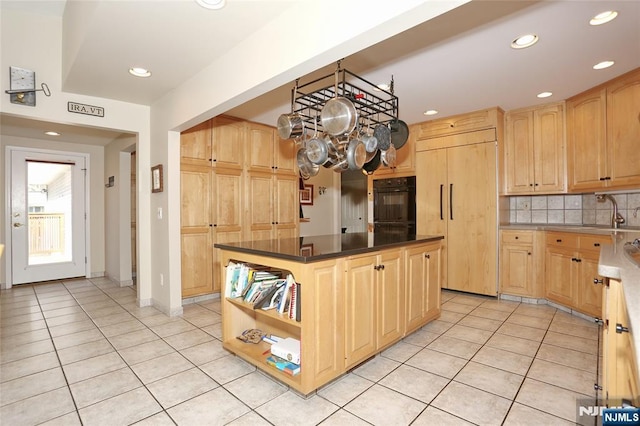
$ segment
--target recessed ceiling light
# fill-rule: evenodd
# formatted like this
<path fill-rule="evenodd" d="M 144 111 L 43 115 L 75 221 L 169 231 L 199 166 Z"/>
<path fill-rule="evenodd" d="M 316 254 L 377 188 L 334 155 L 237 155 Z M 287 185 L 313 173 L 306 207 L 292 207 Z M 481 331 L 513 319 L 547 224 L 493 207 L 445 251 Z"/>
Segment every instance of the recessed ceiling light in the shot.
<path fill-rule="evenodd" d="M 552 96 L 552 92 L 542 92 L 537 95 L 538 98 L 546 98 Z"/>
<path fill-rule="evenodd" d="M 226 2 L 225 0 L 196 0 L 197 3 L 201 6 L 205 8 L 215 10 L 223 8 L 225 6 Z"/>
<path fill-rule="evenodd" d="M 532 46 L 534 44 L 538 42 L 538 36 L 534 34 L 527 34 L 518 37 L 511 42 L 511 47 L 515 49 L 520 49 Z"/>
<path fill-rule="evenodd" d="M 612 20 L 616 18 L 618 14 L 617 11 L 606 11 L 596 15 L 589 21 L 590 25 L 601 25 L 611 21 Z"/>
<path fill-rule="evenodd" d="M 431 109 L 433 110 L 428 110 L 423 113 L 424 115 L 429 116 L 438 114 L 438 112 L 439 111 Z"/>
<path fill-rule="evenodd" d="M 45 135 L 54 136 L 60 136 L 60 133 L 53 131 L 47 131 L 43 133 L 47 134 Z"/>
<path fill-rule="evenodd" d="M 612 61 L 603 61 L 593 66 L 593 70 L 594 69 L 598 70 L 607 68 L 612 66 L 616 62 Z"/>
<path fill-rule="evenodd" d="M 144 68 L 137 67 L 133 67 L 129 69 L 129 73 L 137 77 L 147 77 L 151 76 L 151 72 L 148 70 Z"/>

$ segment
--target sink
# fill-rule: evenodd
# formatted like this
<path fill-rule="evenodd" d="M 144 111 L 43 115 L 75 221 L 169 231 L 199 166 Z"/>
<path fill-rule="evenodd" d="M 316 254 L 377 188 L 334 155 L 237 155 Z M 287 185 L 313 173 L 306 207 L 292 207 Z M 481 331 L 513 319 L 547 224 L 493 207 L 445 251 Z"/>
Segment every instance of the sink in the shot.
<path fill-rule="evenodd" d="M 640 239 L 636 239 L 632 242 L 628 242 L 624 244 L 624 252 L 625 256 L 639 267 L 640 267 Z"/>

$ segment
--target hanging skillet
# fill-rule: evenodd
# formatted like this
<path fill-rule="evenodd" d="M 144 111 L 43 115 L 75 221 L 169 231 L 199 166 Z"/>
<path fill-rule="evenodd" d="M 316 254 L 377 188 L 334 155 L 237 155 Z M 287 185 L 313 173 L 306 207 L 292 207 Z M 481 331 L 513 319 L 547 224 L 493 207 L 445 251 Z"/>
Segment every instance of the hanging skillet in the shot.
<path fill-rule="evenodd" d="M 297 96 L 298 81 L 296 78 L 291 104 L 291 112 L 288 114 L 281 114 L 277 121 L 277 130 L 281 139 L 288 139 L 300 137 L 304 135 L 304 122 L 302 117 L 294 111 L 295 100 Z"/>
<path fill-rule="evenodd" d="M 338 92 L 339 66 L 335 73 L 335 97 L 326 102 L 321 111 L 321 122 L 324 131 L 333 136 L 338 136 L 352 132 L 357 124 L 357 111 L 353 102 L 345 97 L 339 96 Z"/>
<path fill-rule="evenodd" d="M 394 119 L 390 124 L 390 128 L 391 132 L 390 136 L 391 138 L 391 142 L 395 147 L 396 149 L 400 149 L 407 141 L 409 136 L 409 132 L 408 125 L 403 121 L 398 119 Z"/>
<path fill-rule="evenodd" d="M 368 175 L 372 174 L 375 170 L 379 168 L 381 159 L 381 151 L 377 150 L 374 157 L 369 161 L 363 165 L 362 169 L 364 173 Z"/>

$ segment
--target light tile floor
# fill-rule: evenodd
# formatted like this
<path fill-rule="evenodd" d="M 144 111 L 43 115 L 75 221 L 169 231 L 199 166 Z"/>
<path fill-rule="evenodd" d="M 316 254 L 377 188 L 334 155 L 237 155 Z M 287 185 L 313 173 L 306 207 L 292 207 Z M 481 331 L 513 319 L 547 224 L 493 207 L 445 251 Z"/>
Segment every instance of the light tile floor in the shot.
<path fill-rule="evenodd" d="M 104 278 L 18 286 L 0 293 L 0 424 L 16 426 L 36 424 L 61 425 L 215 425 L 222 424 L 245 425 L 439 425 L 452 424 L 557 425 L 575 423 L 576 399 L 594 397 L 598 355 L 598 326 L 546 305 L 530 305 L 453 292 L 443 291 L 442 316 L 306 399 L 221 348 L 221 320 L 219 299 L 185 306 L 183 317 L 169 318 L 153 307 L 137 308 L 134 288 L 120 288 Z"/>

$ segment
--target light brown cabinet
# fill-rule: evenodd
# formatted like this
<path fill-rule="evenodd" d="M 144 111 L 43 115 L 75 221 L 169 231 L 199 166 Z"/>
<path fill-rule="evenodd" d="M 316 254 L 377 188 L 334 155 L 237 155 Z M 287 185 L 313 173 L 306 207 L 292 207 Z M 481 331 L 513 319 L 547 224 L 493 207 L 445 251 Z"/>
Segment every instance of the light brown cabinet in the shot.
<path fill-rule="evenodd" d="M 497 170 L 496 164 L 497 142 L 481 143 L 429 150 L 422 150 L 419 141 L 416 156 L 416 172 L 417 188 L 416 201 L 418 234 L 433 235 L 444 235 L 442 258 L 443 271 L 442 276 L 443 288 L 489 295 L 497 295 Z"/>
<path fill-rule="evenodd" d="M 537 298 L 542 297 L 541 281 L 537 277 L 538 272 L 541 268 L 538 264 L 538 252 L 537 235 L 536 231 L 520 230 L 502 230 L 500 233 L 500 262 L 499 293 L 532 298 Z"/>
<path fill-rule="evenodd" d="M 182 296 L 187 297 L 219 292 L 221 287 L 219 279 L 221 265 L 212 244 L 219 242 L 233 242 L 256 239 L 268 239 L 280 236 L 297 237 L 299 209 L 298 204 L 298 183 L 295 166 L 295 144 L 290 140 L 276 145 L 274 128 L 253 123 L 247 123 L 231 117 L 219 116 L 181 133 L 181 192 Z M 264 159 L 269 166 L 265 167 L 259 162 Z"/>
<path fill-rule="evenodd" d="M 440 316 L 440 300 L 441 290 L 440 286 L 441 276 L 441 245 L 429 245 L 407 248 L 405 260 L 406 294 L 406 333 L 409 333 L 421 327 L 431 320 Z"/>
<path fill-rule="evenodd" d="M 618 78 L 575 96 L 567 100 L 567 126 L 568 170 L 569 190 L 573 192 L 632 188 L 640 186 L 640 151 L 637 144 L 640 137 L 640 68 Z"/>
<path fill-rule="evenodd" d="M 409 127 L 409 136 L 406 143 L 401 148 L 396 150 L 396 164 L 392 167 L 387 167 L 382 165 L 374 172 L 372 176 L 375 177 L 383 175 L 395 175 L 399 176 L 412 175 L 415 170 L 415 142 L 417 134 L 417 126 L 414 125 Z"/>
<path fill-rule="evenodd" d="M 595 316 L 601 315 L 602 309 L 602 293 L 597 281 L 603 278 L 597 274 L 597 267 L 600 247 L 605 244 L 611 244 L 609 235 L 590 235 L 561 232 L 546 232 L 545 269 L 546 274 L 545 285 L 545 295 L 548 299 L 588 315 Z"/>
<path fill-rule="evenodd" d="M 247 123 L 246 133 L 247 131 L 246 168 L 250 171 L 296 175 L 295 163 L 296 157 L 296 147 L 292 140 L 281 140 L 277 134 L 276 129 L 271 127 L 255 123 Z"/>
<path fill-rule="evenodd" d="M 609 279 L 608 284 L 604 289 L 605 306 L 603 312 L 604 325 L 603 336 L 603 396 L 608 407 L 616 407 L 621 406 L 621 401 L 625 400 L 632 405 L 637 407 L 640 402 L 640 376 L 637 365 L 637 354 L 638 348 L 634 347 L 632 334 L 633 330 L 629 329 L 629 319 L 621 281 Z"/>
<path fill-rule="evenodd" d="M 274 256 L 275 247 L 256 254 L 224 248 L 220 249 L 221 263 L 227 265 L 229 261 L 250 263 L 290 272 L 300 285 L 301 321 L 297 322 L 272 310 L 256 309 L 239 299 L 223 297 L 222 339 L 224 347 L 268 374 L 272 375 L 303 394 L 307 394 L 345 373 L 359 363 L 376 354 L 440 314 L 439 260 L 440 239 L 401 247 L 387 248 L 374 252 L 303 263 Z M 265 362 L 269 347 L 265 341 L 254 345 L 241 342 L 236 337 L 249 328 L 257 328 L 280 337 L 292 337 L 301 341 L 301 373 L 293 377 L 274 369 Z M 405 306 L 414 313 L 411 318 L 406 313 Z M 283 252 L 290 252 L 293 247 L 282 247 Z"/>
<path fill-rule="evenodd" d="M 505 147 L 503 151 L 505 194 L 559 193 L 565 191 L 565 147 L 564 124 L 564 107 L 561 102 L 540 107 L 523 109 L 510 111 L 505 114 Z"/>
<path fill-rule="evenodd" d="M 345 295 L 345 367 L 349 368 L 366 359 L 379 350 L 402 337 L 404 324 L 404 280 L 402 259 L 400 250 L 392 250 L 373 255 L 354 256 L 346 260 Z"/>

